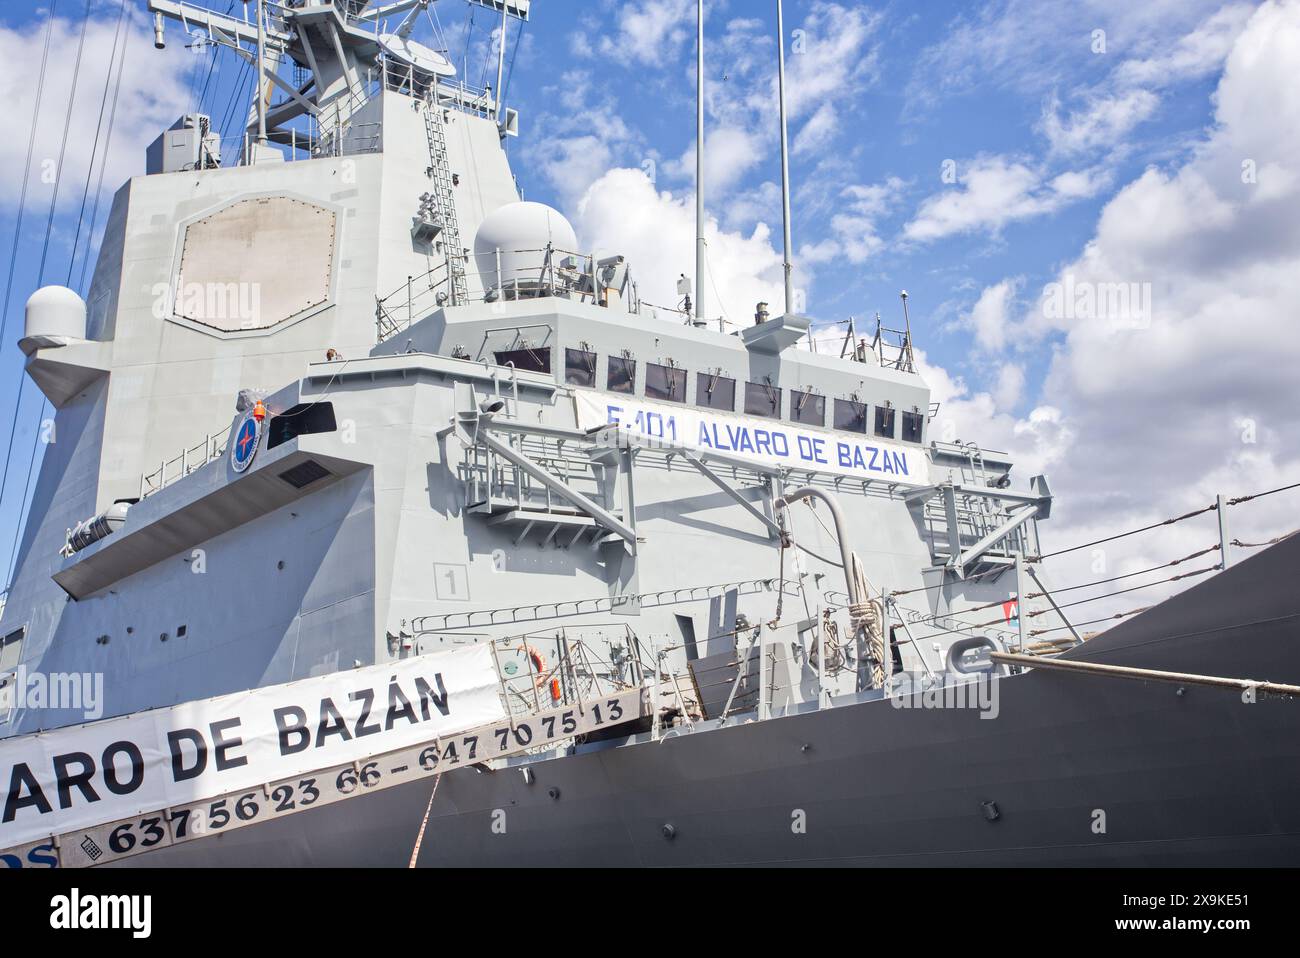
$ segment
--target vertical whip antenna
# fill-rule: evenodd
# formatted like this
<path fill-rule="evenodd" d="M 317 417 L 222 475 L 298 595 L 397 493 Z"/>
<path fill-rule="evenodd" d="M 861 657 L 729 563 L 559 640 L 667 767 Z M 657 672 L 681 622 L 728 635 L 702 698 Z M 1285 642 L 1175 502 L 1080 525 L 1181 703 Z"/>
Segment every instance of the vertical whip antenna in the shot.
<path fill-rule="evenodd" d="M 706 316 L 705 274 L 705 259 L 706 253 L 704 232 L 705 226 L 704 173 L 704 0 L 697 0 L 697 109 L 696 206 L 697 231 L 696 242 L 696 314 L 702 321 Z"/>
<path fill-rule="evenodd" d="M 784 282 L 785 314 L 790 316 L 795 312 L 792 282 L 792 269 L 791 211 L 785 78 L 784 30 L 782 0 L 777 0 L 778 64 L 778 82 L 782 181 L 784 258 L 783 264 Z"/>

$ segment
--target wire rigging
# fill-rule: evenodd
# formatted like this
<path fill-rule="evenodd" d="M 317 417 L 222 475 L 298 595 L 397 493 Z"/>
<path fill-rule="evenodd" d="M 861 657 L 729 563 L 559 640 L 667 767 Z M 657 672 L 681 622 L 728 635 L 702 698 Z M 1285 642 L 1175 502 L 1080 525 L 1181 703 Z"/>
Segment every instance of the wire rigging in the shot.
<path fill-rule="evenodd" d="M 80 70 L 91 13 L 93 0 L 87 0 L 73 66 L 72 81 L 60 145 L 37 278 L 37 288 L 43 286 L 53 226 L 62 179 L 69 133 L 80 77 Z M 14 535 L 5 580 L 7 589 L 16 567 L 19 541 L 23 530 L 39 441 L 43 431 L 40 424 L 44 419 L 48 401 L 42 396 L 32 443 L 21 505 L 15 519 Z M 20 383 L 18 401 L 15 408 L 14 429 L 11 433 L 4 479 L 6 485 L 21 404 L 22 392 L 27 376 Z M 88 167 L 87 178 L 91 175 Z"/>
<path fill-rule="evenodd" d="M 91 218 L 88 230 L 87 251 L 82 263 L 82 267 L 78 282 L 78 288 L 86 292 L 86 276 L 91 260 L 90 254 L 91 244 L 94 240 L 95 230 L 98 220 L 98 212 L 103 194 L 103 186 L 119 100 L 122 78 L 130 44 L 129 39 L 122 45 L 122 54 L 118 62 L 117 76 L 114 82 L 113 92 L 105 141 L 104 151 L 101 157 L 100 168 L 95 190 Z"/>
<path fill-rule="evenodd" d="M 7 326 L 9 308 L 31 168 L 43 94 L 57 0 L 52 0 L 47 18 L 45 38 L 32 117 L 26 161 L 20 193 L 20 198 L 3 305 L 3 311 L 0 315 L 0 338 L 7 342 Z M 23 392 L 27 377 L 21 376 L 10 429 L 3 476 L 0 480 L 0 504 L 2 504 L 8 481 Z M 21 513 L 15 521 L 21 523 Z"/>
<path fill-rule="evenodd" d="M 89 195 L 92 176 L 98 151 L 105 113 L 112 84 L 112 76 L 126 11 L 126 0 L 120 0 L 118 19 L 114 32 L 114 39 L 106 74 L 83 192 L 78 213 L 77 224 L 72 251 L 69 262 L 66 286 L 71 287 L 86 207 Z M 85 255 L 88 260 L 90 253 L 90 239 L 88 238 Z M 105 161 L 107 147 L 105 147 Z"/>

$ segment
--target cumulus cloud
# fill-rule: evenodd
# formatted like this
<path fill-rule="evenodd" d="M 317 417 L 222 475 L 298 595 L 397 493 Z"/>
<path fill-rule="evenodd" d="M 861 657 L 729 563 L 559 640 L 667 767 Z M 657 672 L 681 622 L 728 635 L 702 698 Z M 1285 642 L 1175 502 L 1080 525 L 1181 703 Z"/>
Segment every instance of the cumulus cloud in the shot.
<path fill-rule="evenodd" d="M 142 12 L 130 10 L 115 63 L 122 63 L 122 76 L 111 141 L 105 154 L 107 119 L 101 131 L 100 156 L 106 162 L 104 184 L 113 190 L 129 177 L 143 172 L 145 147 L 189 108 L 188 76 L 207 60 L 186 53 L 178 43 L 156 52 Z M 45 33 L 43 17 L 19 28 L 0 26 L 0 98 L 14 127 L 15 134 L 0 138 L 0 168 L 11 172 L 0 178 L 0 204 L 15 206 L 23 186 L 21 172 L 26 161 L 29 126 L 34 110 Z M 89 141 L 97 127 L 117 21 L 115 8 L 109 15 L 91 20 L 87 28 L 69 133 L 72 144 L 66 152 L 59 199 L 60 206 L 79 204 L 90 161 Z M 69 101 L 73 92 L 73 63 L 81 27 L 80 19 L 54 18 L 28 189 L 28 202 L 49 203 Z M 101 159 L 96 158 L 96 179 Z"/>
<path fill-rule="evenodd" d="M 1011 324 L 1010 313 L 1016 291 L 1016 283 L 1011 280 L 1003 280 L 995 285 L 985 288 L 971 310 L 962 317 L 964 323 L 974 334 L 977 349 L 986 353 L 1000 352 L 1007 343 Z M 1023 386 L 1023 371 L 1018 385 Z"/>
<path fill-rule="evenodd" d="M 676 282 L 680 274 L 694 274 L 695 209 L 693 195 L 659 191 L 642 170 L 614 168 L 592 183 L 575 207 L 574 224 L 582 244 L 600 254 L 620 254 L 628 257 L 642 300 L 671 308 L 677 303 Z M 710 278 L 706 288 L 709 319 L 721 315 L 737 327 L 750 326 L 755 302 L 780 302 L 782 283 L 782 257 L 773 244 L 770 228 L 760 222 L 749 234 L 725 230 L 712 218 L 705 227 Z"/>
<path fill-rule="evenodd" d="M 1292 80 L 1300 69 L 1300 3 L 1262 4 L 1235 39 L 1216 92 L 1215 123 L 1185 163 L 1171 170 L 1149 169 L 1110 199 L 1080 256 L 1062 268 L 1056 282 L 1077 292 L 1074 308 L 1035 318 L 1058 330 L 1064 341 L 1056 351 L 1039 402 L 1059 412 L 1058 426 L 1073 437 L 1068 446 L 1048 455 L 1037 432 L 1029 432 L 1022 447 L 1050 468 L 1061 498 L 1050 527 L 1054 544 L 1084 541 L 1206 505 L 1219 492 L 1232 496 L 1294 482 L 1300 463 L 1300 411 L 1284 399 L 1294 394 L 1300 344 L 1294 328 L 1295 303 L 1300 301 L 1300 90 Z M 1212 516 L 1066 559 L 1063 578 L 1095 576 L 1089 565 L 1100 561 L 1112 574 L 1201 549 L 1217 539 Z M 1232 510 L 1232 533 L 1259 542 L 1295 528 L 1295 500 L 1281 496 Z M 1103 287 L 1128 287 L 1149 297 L 1149 311 L 1118 318 L 1107 315 Z M 1158 591 L 1114 600 L 1134 604 L 1158 596 Z"/>

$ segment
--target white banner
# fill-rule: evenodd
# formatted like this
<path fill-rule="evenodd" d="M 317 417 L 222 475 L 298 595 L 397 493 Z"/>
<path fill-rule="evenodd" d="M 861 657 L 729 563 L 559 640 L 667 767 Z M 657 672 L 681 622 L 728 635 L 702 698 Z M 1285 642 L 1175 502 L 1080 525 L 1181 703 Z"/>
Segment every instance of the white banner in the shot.
<path fill-rule="evenodd" d="M 427 742 L 506 718 L 491 645 L 481 645 L 326 675 L 42 733 L 0 740 L 0 850 L 43 838 L 230 793 Z"/>
<path fill-rule="evenodd" d="M 922 486 L 929 484 L 928 460 L 924 448 L 848 434 L 795 427 L 776 420 L 733 415 L 703 409 L 652 402 L 575 389 L 578 428 L 588 430 L 612 424 L 631 435 L 672 443 L 705 452 L 714 451 L 772 466 L 812 470 L 861 479 Z"/>

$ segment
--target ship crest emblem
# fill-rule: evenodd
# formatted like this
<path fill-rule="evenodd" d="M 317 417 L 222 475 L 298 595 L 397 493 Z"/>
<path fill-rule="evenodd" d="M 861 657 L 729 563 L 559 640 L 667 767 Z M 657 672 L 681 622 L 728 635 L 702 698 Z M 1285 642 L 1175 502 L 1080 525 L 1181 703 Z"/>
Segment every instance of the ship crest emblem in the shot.
<path fill-rule="evenodd" d="M 236 473 L 241 473 L 248 469 L 255 457 L 260 439 L 260 426 L 251 409 L 244 417 L 237 428 L 230 448 L 230 460 L 232 468 Z"/>

